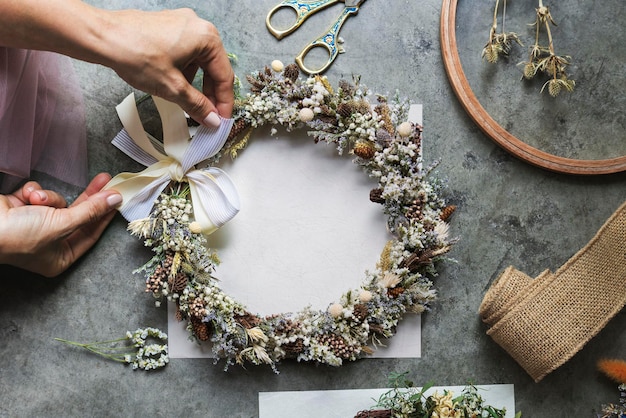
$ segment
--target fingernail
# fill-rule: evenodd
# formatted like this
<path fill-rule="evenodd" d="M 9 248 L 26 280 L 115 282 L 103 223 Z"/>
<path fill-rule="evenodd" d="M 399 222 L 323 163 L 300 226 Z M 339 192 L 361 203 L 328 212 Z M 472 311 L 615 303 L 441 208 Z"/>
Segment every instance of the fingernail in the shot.
<path fill-rule="evenodd" d="M 122 201 L 123 197 L 119 194 L 113 194 L 109 196 L 106 198 L 108 205 L 111 207 L 115 207 L 119 205 Z"/>
<path fill-rule="evenodd" d="M 214 112 L 211 112 L 203 121 L 203 125 L 210 127 L 219 127 L 219 126 L 221 122 L 220 118 L 218 114 Z"/>
<path fill-rule="evenodd" d="M 45 202 L 48 198 L 48 196 L 46 192 L 40 190 L 35 192 L 37 193 L 37 194 L 40 198 L 42 202 Z"/>

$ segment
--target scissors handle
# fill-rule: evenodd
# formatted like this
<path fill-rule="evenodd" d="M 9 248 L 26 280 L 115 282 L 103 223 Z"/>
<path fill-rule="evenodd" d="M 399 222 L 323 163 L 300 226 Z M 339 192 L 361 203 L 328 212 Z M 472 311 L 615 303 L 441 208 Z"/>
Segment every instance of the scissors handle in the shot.
<path fill-rule="evenodd" d="M 309 16 L 333 4 L 341 2 L 344 0 L 283 0 L 283 1 L 270 10 L 266 18 L 266 25 L 269 31 L 279 40 L 295 31 Z M 272 18 L 277 11 L 284 8 L 293 8 L 297 16 L 294 24 L 288 28 L 283 30 L 279 30 L 273 27 L 271 22 Z"/>
<path fill-rule="evenodd" d="M 300 54 L 296 57 L 295 61 L 303 71 L 311 75 L 322 73 L 324 71 L 331 65 L 339 53 L 339 49 L 337 45 L 337 38 L 342 26 L 347 18 L 354 14 L 358 13 L 359 7 L 355 6 L 353 7 L 345 7 L 340 15 L 327 32 L 312 42 L 304 48 Z M 329 54 L 329 59 L 322 67 L 315 69 L 308 68 L 304 62 L 305 56 L 314 48 L 325 48 Z"/>

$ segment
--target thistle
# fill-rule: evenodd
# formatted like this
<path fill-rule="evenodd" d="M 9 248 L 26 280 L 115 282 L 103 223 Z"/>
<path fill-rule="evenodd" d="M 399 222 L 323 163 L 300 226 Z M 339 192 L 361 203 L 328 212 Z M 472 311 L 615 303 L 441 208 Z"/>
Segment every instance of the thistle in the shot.
<path fill-rule="evenodd" d="M 563 89 L 569 92 L 573 91 L 575 85 L 575 81 L 568 78 L 566 71 L 566 67 L 570 64 L 570 57 L 556 55 L 554 45 L 550 24 L 557 26 L 550 12 L 549 7 L 543 5 L 543 0 L 539 0 L 539 6 L 536 10 L 536 21 L 531 25 L 535 26 L 535 42 L 530 48 L 529 57 L 528 61 L 524 63 L 523 77 L 526 79 L 533 79 L 539 71 L 547 75 L 551 78 L 543 84 L 541 91 L 542 93 L 547 86 L 549 94 L 555 98 Z M 548 41 L 548 46 L 542 46 L 539 41 L 542 26 L 545 30 Z"/>
<path fill-rule="evenodd" d="M 499 0 L 496 0 L 493 17 L 493 21 L 490 30 L 489 39 L 482 52 L 482 57 L 487 59 L 488 62 L 492 63 L 496 63 L 500 55 L 508 55 L 514 43 L 516 43 L 523 46 L 517 34 L 513 32 L 505 32 L 504 30 L 506 14 L 506 0 L 503 1 L 502 24 L 502 32 L 496 33 L 498 26 L 497 20 L 499 5 Z"/>

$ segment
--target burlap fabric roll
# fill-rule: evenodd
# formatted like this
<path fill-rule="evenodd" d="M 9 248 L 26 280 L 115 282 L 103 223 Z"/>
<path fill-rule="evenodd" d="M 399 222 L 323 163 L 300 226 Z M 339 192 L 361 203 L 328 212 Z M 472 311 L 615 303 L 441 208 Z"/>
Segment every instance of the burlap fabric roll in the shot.
<path fill-rule="evenodd" d="M 547 270 L 534 279 L 512 267 L 508 267 L 497 279 L 486 293 L 479 310 L 482 320 L 490 326 L 487 333 L 517 361 L 526 371 L 537 382 L 566 362 L 605 326 L 609 320 L 626 305 L 626 202 L 605 223 L 590 242 L 554 273 Z"/>

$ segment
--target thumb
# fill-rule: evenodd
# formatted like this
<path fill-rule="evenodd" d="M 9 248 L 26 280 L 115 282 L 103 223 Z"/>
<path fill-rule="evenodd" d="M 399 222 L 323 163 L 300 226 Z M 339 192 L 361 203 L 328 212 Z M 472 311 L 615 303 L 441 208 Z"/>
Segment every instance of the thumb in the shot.
<path fill-rule="evenodd" d="M 178 104 L 193 119 L 205 126 L 214 128 L 219 127 L 221 120 L 217 108 L 203 93 L 196 89 L 190 84 L 188 83 L 185 94 L 181 96 L 181 100 Z"/>
<path fill-rule="evenodd" d="M 69 234 L 78 229 L 84 226 L 92 223 L 96 224 L 105 217 L 113 212 L 115 208 L 121 204 L 122 200 L 122 196 L 117 191 L 111 190 L 104 190 L 89 196 L 79 203 L 75 204 L 68 208 L 62 210 L 64 218 L 63 225 L 66 233 Z M 96 225 L 95 229 L 99 231 L 98 237 L 110 219 L 109 218 L 100 229 Z"/>

